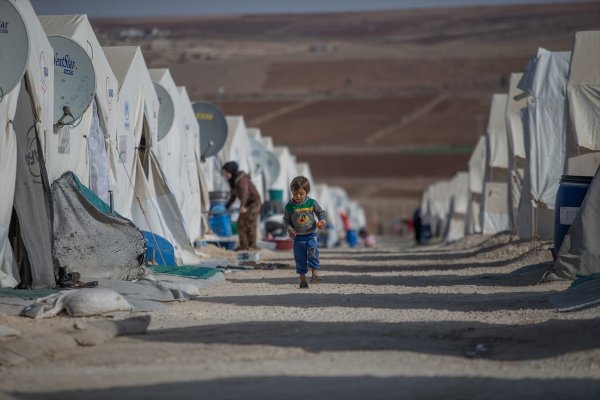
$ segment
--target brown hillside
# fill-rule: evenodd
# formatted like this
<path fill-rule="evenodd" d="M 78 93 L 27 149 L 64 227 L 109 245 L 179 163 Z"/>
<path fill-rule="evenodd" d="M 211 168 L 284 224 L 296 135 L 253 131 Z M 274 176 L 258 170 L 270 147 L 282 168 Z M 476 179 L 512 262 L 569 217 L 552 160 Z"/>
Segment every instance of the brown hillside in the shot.
<path fill-rule="evenodd" d="M 244 115 L 248 126 L 261 128 L 263 135 L 272 136 L 276 144 L 289 145 L 300 161 L 309 161 L 316 180 L 342 185 L 365 206 L 370 218 L 381 214 L 388 220 L 411 215 L 422 189 L 438 179 L 450 178 L 457 170 L 466 169 L 469 151 L 486 126 L 492 93 L 506 92 L 509 73 L 523 71 L 529 57 L 541 46 L 554 51 L 571 49 L 574 32 L 581 30 L 600 29 L 600 5 L 595 3 L 413 10 L 386 12 L 298 15 L 273 15 L 172 19 L 95 21 L 94 26 L 103 44 L 141 44 L 149 66 L 169 67 L 177 83 L 186 86 L 193 99 L 217 101 L 227 115 Z M 132 28 L 140 37 L 127 37 Z"/>

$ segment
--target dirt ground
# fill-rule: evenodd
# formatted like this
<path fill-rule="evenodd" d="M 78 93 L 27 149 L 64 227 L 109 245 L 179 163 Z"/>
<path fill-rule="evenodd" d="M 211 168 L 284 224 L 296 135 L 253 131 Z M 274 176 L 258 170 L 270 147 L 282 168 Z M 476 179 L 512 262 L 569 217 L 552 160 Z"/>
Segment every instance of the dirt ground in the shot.
<path fill-rule="evenodd" d="M 571 51 L 575 31 L 600 29 L 600 3 L 566 1 L 560 4 L 419 9 L 361 13 L 260 15 L 91 21 L 102 45 L 141 45 L 148 66 L 169 68 L 177 85 L 185 85 L 192 99 L 216 102 L 226 114 L 244 116 L 247 127 L 260 128 L 263 135 L 272 137 L 276 145 L 287 145 L 299 161 L 309 162 L 313 176 L 317 182 L 343 186 L 366 210 L 370 230 L 375 228 L 377 219 L 391 220 L 410 217 L 419 203 L 421 193 L 429 183 L 450 178 L 457 172 L 467 168 L 467 160 L 480 135 L 485 133 L 492 94 L 507 92 L 510 73 L 523 71 L 530 57 L 541 47 L 554 51 Z M 378 189 L 364 180 L 388 177 Z M 127 36 L 131 29 L 137 29 L 140 37 Z M 402 188 L 394 185 L 401 179 Z"/>
<path fill-rule="evenodd" d="M 308 290 L 298 289 L 294 269 L 260 270 L 228 273 L 226 283 L 206 289 L 197 300 L 171 304 L 150 314 L 151 320 L 147 334 L 116 337 L 94 346 L 72 346 L 57 352 L 50 348 L 42 355 L 14 365 L 0 367 L 0 398 L 25 399 L 205 398 L 210 399 L 413 399 L 417 398 L 448 399 L 547 399 L 551 398 L 590 399 L 600 396 L 600 306 L 571 313 L 558 313 L 547 300 L 549 296 L 567 288 L 571 282 L 554 282 L 535 285 L 541 271 L 551 265 L 548 243 L 514 241 L 507 234 L 493 237 L 472 237 L 453 244 L 415 248 L 396 238 L 381 239 L 380 248 L 322 250 L 322 283 L 312 284 Z M 72 319 L 65 317 L 37 321 L 0 314 L 0 325 L 8 325 L 23 332 L 20 338 L 0 338 L 13 343 L 43 333 L 46 338 L 70 334 L 74 323 L 88 324 L 103 318 Z M 263 258 L 291 264 L 291 253 L 264 253 Z M 528 267 L 526 272 L 509 274 L 524 267 Z"/>

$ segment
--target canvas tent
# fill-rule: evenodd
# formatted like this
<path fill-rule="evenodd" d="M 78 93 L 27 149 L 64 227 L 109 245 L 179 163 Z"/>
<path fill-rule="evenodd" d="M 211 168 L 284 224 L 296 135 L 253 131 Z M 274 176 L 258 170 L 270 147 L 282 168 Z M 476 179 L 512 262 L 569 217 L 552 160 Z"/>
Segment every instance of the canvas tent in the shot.
<path fill-rule="evenodd" d="M 569 175 L 579 175 L 592 176 L 600 163 L 600 51 L 600 31 L 576 32 L 567 85 L 567 93 L 570 124 L 567 138 L 568 150 L 568 157 L 565 172 Z"/>
<path fill-rule="evenodd" d="M 505 113 L 507 102 L 507 94 L 494 94 L 492 99 L 486 135 L 486 166 L 483 190 L 483 209 L 482 230 L 483 234 L 493 234 L 509 230 L 510 226 L 508 204 L 508 143 L 507 139 Z"/>
<path fill-rule="evenodd" d="M 479 139 L 471 155 L 468 163 L 469 171 L 468 184 L 469 191 L 466 228 L 466 233 L 471 234 L 482 233 L 481 213 L 482 209 L 483 182 L 485 171 L 486 149 L 486 139 L 483 134 Z"/>
<path fill-rule="evenodd" d="M 511 226 L 511 232 L 518 235 L 521 239 L 532 239 L 531 218 L 531 204 L 527 196 L 521 196 L 525 182 L 525 176 L 526 158 L 524 134 L 523 120 L 521 115 L 527 105 L 527 101 L 522 91 L 518 88 L 518 84 L 522 78 L 523 73 L 513 73 L 510 77 L 510 82 L 507 102 L 506 115 L 506 123 L 508 143 L 509 161 L 509 207 Z"/>
<path fill-rule="evenodd" d="M 567 87 L 569 113 L 572 125 L 569 133 L 571 145 L 570 152 L 573 156 L 567 165 L 568 173 L 573 174 L 573 168 L 581 175 L 590 175 L 589 172 L 597 163 L 584 160 L 586 156 L 598 155 L 600 148 L 600 55 L 597 50 L 600 42 L 600 31 L 593 32 L 580 32 L 576 34 Z M 596 168 L 595 174 L 584 199 L 571 226 L 562 243 L 552 272 L 560 277 L 570 279 L 600 273 L 600 250 L 598 243 L 600 235 L 600 169 Z"/>
<path fill-rule="evenodd" d="M 448 232 L 446 236 L 446 241 L 450 242 L 458 240 L 464 237 L 466 228 L 465 226 L 468 203 L 468 198 L 469 190 L 468 186 L 469 180 L 469 176 L 468 172 L 458 172 L 451 181 L 451 187 L 452 193 Z"/>
<path fill-rule="evenodd" d="M 524 113 L 525 141 L 527 156 L 527 167 L 525 171 L 524 193 L 520 195 L 530 199 L 533 213 L 532 218 L 532 236 L 550 240 L 553 236 L 554 204 L 560 178 L 564 170 L 566 147 L 566 81 L 569 68 L 570 52 L 551 52 L 540 48 L 536 56 L 531 59 L 518 86 L 529 95 L 526 111 Z"/>
<path fill-rule="evenodd" d="M 140 48 L 136 46 L 119 46 L 115 47 L 104 47 L 103 50 L 119 82 L 117 104 L 117 128 L 114 136 L 110 138 L 110 159 L 113 179 L 114 209 L 127 218 L 131 218 L 131 209 L 134 201 L 135 179 L 138 172 L 143 173 L 137 170 L 137 163 L 138 151 L 143 151 L 142 147 L 150 149 L 151 143 L 156 143 L 157 135 L 158 99 L 144 61 Z"/>
<path fill-rule="evenodd" d="M 69 38 L 78 43 L 87 53 L 93 65 L 96 81 L 96 91 L 92 105 L 86 110 L 78 126 L 72 127 L 67 126 L 60 128 L 57 135 L 52 135 L 46 148 L 48 172 L 50 183 L 56 179 L 66 171 L 73 171 L 81 180 L 88 187 L 105 202 L 109 203 L 110 177 L 110 171 L 106 141 L 109 137 L 114 137 L 116 131 L 117 93 L 118 83 L 94 33 L 93 29 L 86 15 L 57 15 L 53 16 L 40 16 L 39 18 L 47 35 L 57 35 Z"/>
<path fill-rule="evenodd" d="M 289 186 L 292 179 L 298 175 L 295 163 L 295 157 L 290 152 L 288 146 L 274 146 L 273 152 L 278 158 L 280 165 L 280 172 L 276 181 L 272 184 L 272 188 L 283 190 L 284 195 L 283 198 L 284 203 L 290 199 L 290 191 Z"/>
<path fill-rule="evenodd" d="M 181 125 L 182 118 L 181 113 L 185 111 L 179 92 L 168 69 L 149 69 L 152 80 L 163 86 L 169 94 L 174 103 L 175 113 L 173 124 L 170 129 L 154 147 L 157 160 L 166 179 L 167 186 L 175 197 L 185 225 L 189 243 L 193 243 L 201 234 L 201 204 L 200 183 L 194 150 L 198 146 L 193 137 L 186 137 L 185 132 Z"/>
<path fill-rule="evenodd" d="M 2 193 L 0 197 L 0 287 L 14 287 L 20 283 L 22 274 L 25 279 L 24 285 L 36 288 L 55 285 L 55 274 L 51 251 L 52 230 L 51 225 L 51 203 L 42 150 L 47 138 L 52 136 L 53 110 L 53 92 L 54 72 L 52 66 L 53 50 L 29 1 L 10 1 L 10 4 L 17 10 L 26 27 L 28 38 L 27 61 L 24 79 L 9 92 L 5 93 L 0 104 L 0 180 L 2 184 Z M 11 244 L 11 240 L 18 251 L 15 255 Z M 21 274 L 17 265 L 21 265 Z M 13 49 L 5 49 L 10 53 Z"/>

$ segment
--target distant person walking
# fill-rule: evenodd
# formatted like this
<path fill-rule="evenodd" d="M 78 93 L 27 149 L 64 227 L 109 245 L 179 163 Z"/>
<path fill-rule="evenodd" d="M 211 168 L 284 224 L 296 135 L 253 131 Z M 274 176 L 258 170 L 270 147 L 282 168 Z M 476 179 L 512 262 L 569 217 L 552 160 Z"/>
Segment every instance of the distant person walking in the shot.
<path fill-rule="evenodd" d="M 321 281 L 318 271 L 320 267 L 319 255 L 316 230 L 325 228 L 326 224 L 326 213 L 317 202 L 317 201 L 307 196 L 310 192 L 310 182 L 305 176 L 298 176 L 292 180 L 290 186 L 292 198 L 285 207 L 285 211 L 283 220 L 290 237 L 294 239 L 294 244 L 293 249 L 296 266 L 296 270 L 299 275 L 300 281 L 299 288 L 309 288 L 308 284 L 306 280 L 306 275 L 310 266 L 311 272 L 311 283 L 316 283 Z"/>
<path fill-rule="evenodd" d="M 235 250 L 256 250 L 257 223 L 261 204 L 260 196 L 249 175 L 239 169 L 237 162 L 233 161 L 229 161 L 223 165 L 222 170 L 223 175 L 228 182 L 231 189 L 229 199 L 225 207 L 229 209 L 235 200 L 239 198 L 240 204 L 239 215 L 237 223 L 237 227 L 239 238 L 239 247 Z"/>
<path fill-rule="evenodd" d="M 416 243 L 418 245 L 422 243 L 421 233 L 422 227 L 421 210 L 422 209 L 418 208 L 414 211 L 413 218 L 413 224 Z"/>

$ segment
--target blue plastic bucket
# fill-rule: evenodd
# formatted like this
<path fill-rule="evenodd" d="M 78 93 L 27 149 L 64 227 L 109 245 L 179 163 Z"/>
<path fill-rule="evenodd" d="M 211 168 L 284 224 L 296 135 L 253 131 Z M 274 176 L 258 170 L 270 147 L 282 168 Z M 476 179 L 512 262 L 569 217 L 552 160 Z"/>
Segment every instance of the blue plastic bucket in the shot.
<path fill-rule="evenodd" d="M 356 247 L 358 243 L 358 239 L 356 230 L 351 229 L 346 232 L 346 240 L 348 245 L 352 248 Z"/>
<path fill-rule="evenodd" d="M 554 233 L 554 249 L 557 254 L 566 234 L 573 222 L 586 195 L 589 186 L 593 178 L 592 176 L 584 176 L 562 175 L 556 197 L 555 206 Z"/>
<path fill-rule="evenodd" d="M 232 236 L 231 220 L 230 215 L 228 211 L 225 206 L 225 202 L 221 201 L 213 201 L 210 208 L 208 221 L 212 231 L 217 235 L 225 237 Z"/>

